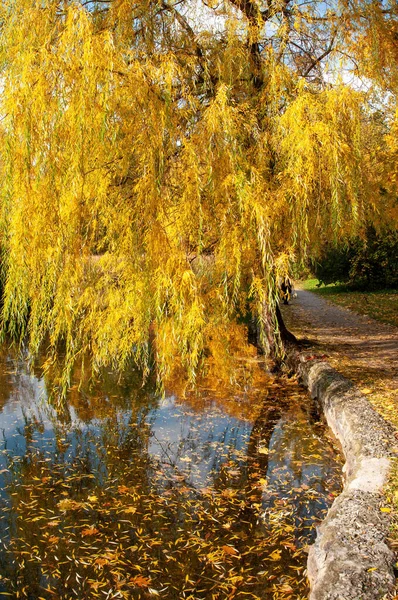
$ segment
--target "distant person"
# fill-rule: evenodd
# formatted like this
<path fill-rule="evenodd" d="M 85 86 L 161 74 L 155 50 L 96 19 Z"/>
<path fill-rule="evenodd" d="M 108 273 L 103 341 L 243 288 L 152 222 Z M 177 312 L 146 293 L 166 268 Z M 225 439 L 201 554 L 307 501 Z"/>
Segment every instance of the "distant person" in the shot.
<path fill-rule="evenodd" d="M 288 305 L 291 298 L 292 297 L 296 297 L 296 296 L 293 292 L 293 284 L 290 278 L 286 276 L 287 277 L 284 277 L 280 286 L 281 294 L 281 296 L 285 305 Z"/>

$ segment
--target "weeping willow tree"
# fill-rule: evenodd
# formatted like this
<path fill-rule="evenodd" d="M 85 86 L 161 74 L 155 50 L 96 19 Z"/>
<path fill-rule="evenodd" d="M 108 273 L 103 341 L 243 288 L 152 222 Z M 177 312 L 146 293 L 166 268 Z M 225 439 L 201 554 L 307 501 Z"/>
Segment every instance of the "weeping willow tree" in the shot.
<path fill-rule="evenodd" d="M 108 0 L 73 2 L 66 0 L 5 0 L 1 5 L 1 237 L 3 284 L 2 333 L 26 341 L 34 355 L 44 343 L 54 352 L 62 346 L 65 355 L 63 385 L 67 386 L 70 370 L 79 357 L 90 355 L 94 369 L 107 365 L 122 369 L 131 358 L 147 373 L 153 364 L 161 382 L 176 370 L 183 371 L 192 382 L 207 364 L 221 373 L 231 356 L 247 351 L 247 314 L 256 321 L 264 351 L 278 357 L 284 352 L 277 312 L 279 279 L 289 273 L 291 262 L 317 252 L 324 238 L 341 238 L 357 233 L 363 224 L 393 214 L 394 180 L 386 185 L 386 167 L 396 151 L 393 120 L 396 87 L 397 11 L 393 3 L 344 0 L 341 6 L 322 2 L 227 0 L 223 3 L 182 0 Z M 361 89 L 337 74 L 341 69 L 388 85 L 389 105 L 380 124 L 375 118 L 374 91 Z"/>

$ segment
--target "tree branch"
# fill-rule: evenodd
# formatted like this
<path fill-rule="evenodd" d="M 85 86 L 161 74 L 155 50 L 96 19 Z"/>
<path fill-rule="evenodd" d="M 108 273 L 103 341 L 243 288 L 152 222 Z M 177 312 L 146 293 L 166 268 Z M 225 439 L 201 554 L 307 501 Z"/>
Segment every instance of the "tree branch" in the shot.
<path fill-rule="evenodd" d="M 303 76 L 303 77 L 307 77 L 312 70 L 327 56 L 330 54 L 333 49 L 334 41 L 335 41 L 335 37 L 333 36 L 331 41 L 327 49 L 320 56 L 315 58 L 311 65 L 307 68 Z"/>
<path fill-rule="evenodd" d="M 170 5 L 163 1 L 162 6 L 165 10 L 172 13 L 182 28 L 186 31 L 193 42 L 195 46 L 196 54 L 198 58 L 202 59 L 204 55 L 203 51 L 197 40 L 197 36 L 191 26 L 187 20 L 179 11 L 175 9 L 175 7 Z"/>

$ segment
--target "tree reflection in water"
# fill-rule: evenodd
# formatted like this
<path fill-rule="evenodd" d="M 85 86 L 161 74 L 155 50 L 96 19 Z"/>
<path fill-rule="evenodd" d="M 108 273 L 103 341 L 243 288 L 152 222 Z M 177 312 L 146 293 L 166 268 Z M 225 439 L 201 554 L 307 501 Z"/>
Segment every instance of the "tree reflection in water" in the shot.
<path fill-rule="evenodd" d="M 308 592 L 305 579 L 306 545 L 314 538 L 314 522 L 321 518 L 340 488 L 340 459 L 320 424 L 311 423 L 304 408 L 309 401 L 294 382 L 271 382 L 264 402 L 264 392 L 255 391 L 223 397 L 208 390 L 178 398 L 170 393 L 162 400 L 149 385 L 142 387 L 139 375 L 132 373 L 118 384 L 113 375 L 105 372 L 101 385 L 72 388 L 67 405 L 60 414 L 47 401 L 42 380 L 27 373 L 24 365 L 4 357 L 0 377 L 7 379 L 7 397 L 3 394 L 2 424 L 4 435 L 1 457 L 2 496 L 0 590 L 20 598 L 144 598 L 159 597 L 167 599 L 304 598 Z"/>

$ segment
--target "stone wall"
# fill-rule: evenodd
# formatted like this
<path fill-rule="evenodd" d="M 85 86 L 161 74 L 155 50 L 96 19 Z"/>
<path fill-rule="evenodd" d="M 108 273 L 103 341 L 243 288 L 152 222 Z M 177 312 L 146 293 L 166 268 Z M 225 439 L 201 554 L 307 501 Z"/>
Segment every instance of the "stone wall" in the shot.
<path fill-rule="evenodd" d="M 342 445 L 346 461 L 344 468 L 345 482 L 343 491 L 333 504 L 318 530 L 315 544 L 310 548 L 308 562 L 308 575 L 311 587 L 310 600 L 374 600 L 393 597 L 395 579 L 393 570 L 394 556 L 386 541 L 390 524 L 389 512 L 381 510 L 387 502 L 382 492 L 390 470 L 392 457 L 397 455 L 397 441 L 393 427 L 382 418 L 353 384 L 337 372 L 327 363 L 307 353 L 301 353 L 296 360 L 296 367 L 305 385 L 323 413 L 329 426 Z"/>

